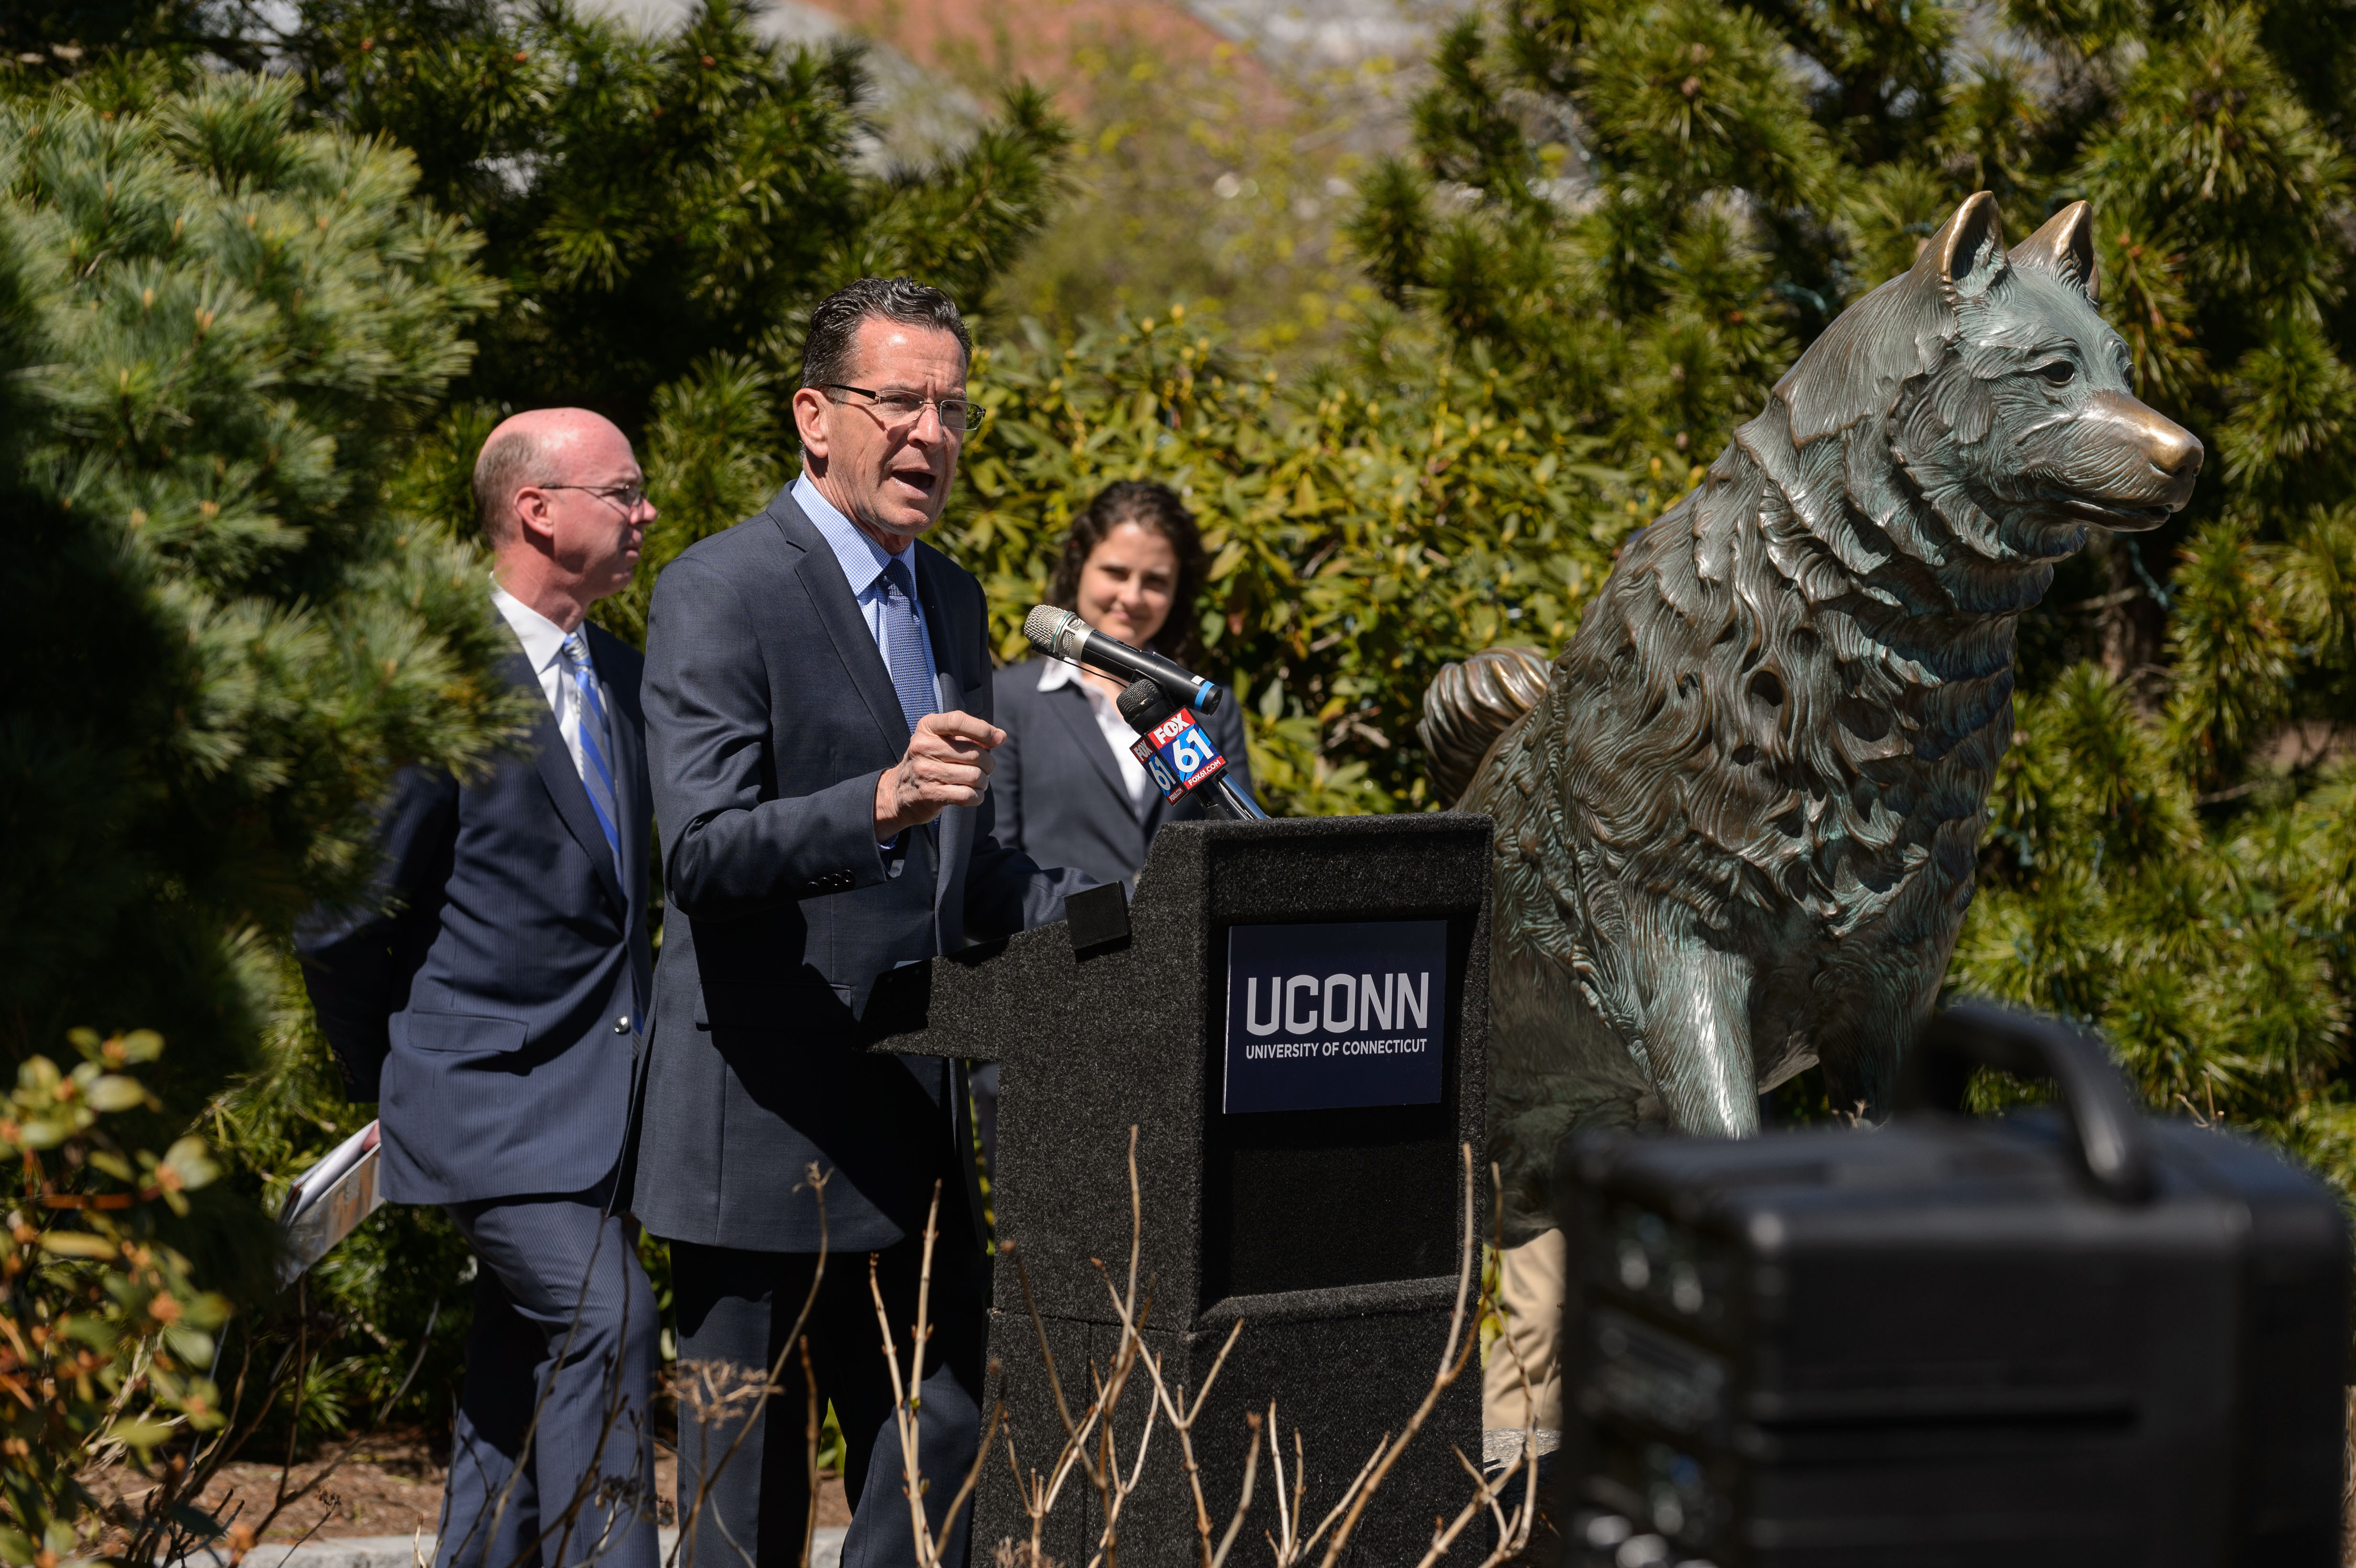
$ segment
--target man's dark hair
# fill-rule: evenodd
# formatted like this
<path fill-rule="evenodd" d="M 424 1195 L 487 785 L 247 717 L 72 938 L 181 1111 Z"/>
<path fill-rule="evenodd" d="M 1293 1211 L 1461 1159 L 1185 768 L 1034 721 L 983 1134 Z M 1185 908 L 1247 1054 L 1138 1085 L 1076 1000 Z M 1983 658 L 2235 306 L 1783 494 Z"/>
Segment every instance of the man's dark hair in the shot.
<path fill-rule="evenodd" d="M 905 325 L 947 331 L 955 336 L 969 365 L 973 342 L 955 303 L 943 292 L 902 276 L 891 279 L 863 278 L 853 282 L 820 302 L 810 311 L 799 385 L 808 389 L 843 383 L 853 373 L 850 364 L 853 337 L 862 321 L 884 318 Z"/>
<path fill-rule="evenodd" d="M 1178 574 L 1168 620 L 1150 642 L 1153 650 L 1186 665 L 1198 660 L 1202 653 L 1196 605 L 1209 568 L 1195 519 L 1176 492 L 1163 484 L 1126 479 L 1108 485 L 1074 518 L 1045 602 L 1076 612 L 1080 577 L 1091 554 L 1122 524 L 1135 524 L 1167 539 L 1178 561 Z"/>

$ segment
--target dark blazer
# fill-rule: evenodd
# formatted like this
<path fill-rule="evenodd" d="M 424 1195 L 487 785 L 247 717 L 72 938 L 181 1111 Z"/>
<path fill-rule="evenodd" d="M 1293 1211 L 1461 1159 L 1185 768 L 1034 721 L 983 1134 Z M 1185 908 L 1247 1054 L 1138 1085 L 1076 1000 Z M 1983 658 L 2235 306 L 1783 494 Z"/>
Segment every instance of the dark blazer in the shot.
<path fill-rule="evenodd" d="M 1150 787 L 1143 808 L 1134 807 L 1085 693 L 1076 683 L 1046 693 L 1038 689 L 1045 661 L 1036 658 L 999 671 L 995 677 L 997 723 L 1008 732 L 992 780 L 1001 840 L 1022 849 L 1040 864 L 1073 868 L 1101 882 L 1132 883 L 1156 832 L 1164 822 L 1199 819 L 1205 814 L 1202 800 L 1192 796 L 1173 806 Z M 1252 788 L 1240 709 L 1230 692 L 1217 712 L 1198 718 L 1227 763 L 1231 777 L 1248 794 Z"/>
<path fill-rule="evenodd" d="M 864 1054 L 854 1040 L 874 978 L 887 969 L 1062 916 L 1062 892 L 1085 881 L 1045 871 L 994 837 L 994 794 L 903 836 L 888 856 L 874 841 L 873 810 L 878 777 L 905 755 L 909 731 L 888 672 L 832 549 L 784 490 L 761 515 L 690 547 L 658 579 L 649 615 L 646 714 L 669 906 L 635 1169 L 633 1211 L 659 1237 L 762 1252 L 816 1252 L 822 1233 L 806 1169 L 825 1170 L 826 1244 L 839 1254 L 883 1248 L 920 1229 L 937 1179 L 962 1185 L 973 1163 L 958 1157 L 954 1076 L 942 1061 Z M 988 718 L 992 711 L 984 594 L 973 577 L 923 544 L 916 548 L 916 590 L 939 676 L 938 703 Z"/>
<path fill-rule="evenodd" d="M 615 1171 L 626 1133 L 635 1049 L 653 987 L 647 899 L 651 817 L 640 701 L 640 656 L 594 625 L 587 635 L 612 727 L 624 869 L 617 880 L 612 854 L 535 676 L 519 650 L 505 664 L 505 678 L 531 691 L 539 715 L 527 744 L 469 784 L 439 770 L 403 769 L 380 815 L 380 901 L 369 912 L 314 917 L 296 934 L 306 985 L 353 1099 L 380 1101 L 381 1189 L 391 1201 L 444 1204 L 517 1195 L 584 1192 Z"/>

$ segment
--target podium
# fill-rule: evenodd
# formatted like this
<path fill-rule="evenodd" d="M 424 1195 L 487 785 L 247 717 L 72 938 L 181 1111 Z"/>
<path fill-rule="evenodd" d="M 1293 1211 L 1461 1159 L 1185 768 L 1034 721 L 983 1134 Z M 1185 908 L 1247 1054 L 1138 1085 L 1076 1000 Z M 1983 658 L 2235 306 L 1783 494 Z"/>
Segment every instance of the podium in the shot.
<path fill-rule="evenodd" d="M 1132 1232 L 1128 1129 L 1138 1126 L 1146 1339 L 1172 1383 L 1198 1389 L 1237 1320 L 1246 1325 L 1194 1430 L 1205 1498 L 1218 1531 L 1235 1508 L 1250 1435 L 1245 1414 L 1276 1404 L 1289 1492 L 1297 1428 L 1306 1452 L 1308 1520 L 1320 1520 L 1387 1433 L 1398 1433 L 1439 1371 L 1454 1299 L 1463 1220 L 1462 1145 L 1483 1149 L 1491 821 L 1454 814 L 1170 825 L 1159 832 L 1121 931 L 1064 922 L 895 971 L 879 982 L 867 1014 L 876 1050 L 1002 1062 L 994 1196 L 997 1235 L 1016 1246 L 1076 1418 L 1092 1397 L 1088 1363 L 1106 1364 L 1120 1341 L 1120 1324 L 1093 1258 L 1122 1282 Z M 1452 1517 L 1472 1493 L 1454 1450 L 1481 1455 L 1478 1360 L 1458 1380 L 1379 1491 L 1355 1535 L 1350 1562 L 1374 1568 L 1418 1561 L 1439 1513 Z M 1024 1469 L 1048 1469 L 1064 1439 L 1018 1271 L 1001 1258 L 994 1272 L 990 1350 Z M 1193 1506 L 1175 1435 L 1159 1420 L 1143 1482 L 1122 1509 L 1120 1560 L 1135 1568 L 1183 1568 L 1197 1561 Z M 977 1495 L 972 1562 L 1030 1530 L 1001 1436 L 988 1458 Z M 1044 1548 L 1058 1563 L 1087 1563 L 1104 1522 L 1086 1480 L 1075 1475 L 1049 1521 Z M 1263 1438 L 1255 1499 L 1237 1552 L 1276 1529 L 1275 1476 Z M 1130 1461 L 1153 1394 L 1141 1367 L 1119 1407 L 1119 1454 Z M 1483 1156 L 1479 1233 L 1490 1225 Z"/>

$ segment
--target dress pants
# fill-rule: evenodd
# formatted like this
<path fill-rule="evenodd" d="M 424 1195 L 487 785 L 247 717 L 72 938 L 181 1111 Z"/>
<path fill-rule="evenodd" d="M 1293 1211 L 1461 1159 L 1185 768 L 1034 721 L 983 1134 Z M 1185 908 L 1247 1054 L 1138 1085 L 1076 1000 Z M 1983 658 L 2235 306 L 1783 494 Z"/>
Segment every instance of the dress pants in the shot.
<path fill-rule="evenodd" d="M 1519 1458 L 1525 1433 L 1536 1430 L 1535 1445 L 1541 1456 L 1551 1454 L 1559 1444 L 1563 1421 L 1563 1400 L 1558 1346 L 1567 1287 L 1567 1244 L 1563 1232 L 1557 1228 L 1497 1254 L 1499 1280 L 1496 1304 L 1502 1319 L 1502 1335 L 1489 1349 L 1483 1365 L 1483 1456 L 1489 1466 L 1509 1465 Z"/>
<path fill-rule="evenodd" d="M 808 1392 L 798 1349 L 782 1354 L 782 1388 L 749 1424 L 753 1390 L 780 1354 L 809 1294 L 817 1255 L 728 1249 L 674 1242 L 670 1244 L 680 1356 L 679 1506 L 687 1568 L 789 1568 L 798 1563 L 810 1499 L 808 1488 Z M 835 1253 L 826 1258 L 825 1274 L 805 1329 L 821 1410 L 830 1400 L 846 1441 L 845 1488 L 853 1514 L 841 1557 L 843 1568 L 914 1568 L 917 1562 L 883 1334 L 870 1286 L 868 1253 Z M 986 1265 L 963 1213 L 943 1215 L 933 1263 L 929 1314 L 934 1328 L 919 1398 L 919 1461 L 931 1529 L 937 1534 L 972 1464 L 980 1436 Z M 905 1380 L 911 1367 L 922 1251 L 921 1234 L 877 1254 L 877 1275 Z M 958 1518 L 943 1561 L 964 1563 L 970 1506 Z"/>
<path fill-rule="evenodd" d="M 657 1568 L 653 1454 L 647 1408 L 659 1354 L 659 1328 L 653 1294 L 637 1259 L 627 1221 L 603 1213 L 607 1193 L 603 1189 L 572 1196 L 499 1199 L 446 1207 L 477 1256 L 476 1305 L 434 1568 Z"/>

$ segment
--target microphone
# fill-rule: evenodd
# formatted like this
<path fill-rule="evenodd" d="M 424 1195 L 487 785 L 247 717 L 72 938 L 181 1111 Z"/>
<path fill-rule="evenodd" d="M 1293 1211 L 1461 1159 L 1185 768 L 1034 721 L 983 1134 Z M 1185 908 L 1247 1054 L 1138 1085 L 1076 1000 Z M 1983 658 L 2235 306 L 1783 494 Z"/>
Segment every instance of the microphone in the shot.
<path fill-rule="evenodd" d="M 1094 629 L 1075 613 L 1041 603 L 1028 612 L 1023 634 L 1036 651 L 1066 663 L 1085 666 L 1130 682 L 1149 678 L 1168 694 L 1173 706 L 1184 705 L 1206 714 L 1216 710 L 1225 694 L 1218 685 L 1197 676 L 1159 655 L 1131 646 Z"/>
<path fill-rule="evenodd" d="M 1141 734 L 1150 734 L 1151 730 L 1174 715 L 1178 708 L 1162 690 L 1158 683 L 1149 677 L 1133 682 L 1117 699 L 1116 706 L 1122 718 Z"/>
<path fill-rule="evenodd" d="M 1206 790 L 1210 810 L 1236 820 L 1269 820 L 1267 813 L 1231 779 L 1225 759 L 1221 757 L 1206 779 L 1200 776 L 1199 754 L 1216 755 L 1207 737 L 1187 714 L 1183 726 L 1173 726 L 1165 737 L 1163 727 L 1183 712 L 1151 677 L 1135 680 L 1119 698 L 1116 708 L 1141 738 L 1135 747 L 1160 787 L 1168 777 L 1165 798 L 1174 787 L 1180 797 L 1197 789 Z"/>

